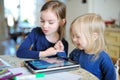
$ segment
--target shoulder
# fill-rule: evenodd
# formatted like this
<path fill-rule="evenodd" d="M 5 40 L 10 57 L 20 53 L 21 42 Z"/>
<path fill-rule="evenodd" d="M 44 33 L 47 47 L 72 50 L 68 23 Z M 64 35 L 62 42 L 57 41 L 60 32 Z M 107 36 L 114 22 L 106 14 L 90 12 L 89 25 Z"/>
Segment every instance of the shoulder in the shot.
<path fill-rule="evenodd" d="M 106 80 L 115 80 L 116 77 L 115 68 L 111 58 L 110 57 L 105 51 L 102 51 L 100 54 L 100 58 L 99 58 L 101 61 L 100 67 L 102 71 L 103 73 L 104 71 L 105 79 Z M 111 75 L 113 76 L 108 76 Z"/>
<path fill-rule="evenodd" d="M 68 41 L 63 38 L 62 41 L 62 43 L 68 45 Z"/>
<path fill-rule="evenodd" d="M 108 54 L 104 51 L 102 51 L 99 56 L 99 60 L 101 60 L 101 64 L 106 66 L 109 67 L 110 67 L 110 64 L 112 67 L 113 63 L 112 60 Z"/>
<path fill-rule="evenodd" d="M 35 29 L 34 27 L 30 33 L 29 32 L 28 38 L 35 39 L 39 38 L 40 36 L 44 36 L 44 33 L 43 33 L 41 28 L 39 27 L 35 27 Z"/>
<path fill-rule="evenodd" d="M 81 52 L 82 51 L 76 48 L 75 49 L 74 48 L 70 54 L 70 57 L 76 57 L 74 56 L 78 57 L 80 54 Z"/>
<path fill-rule="evenodd" d="M 80 50 L 76 48 L 70 53 L 69 58 L 77 63 L 79 63 L 79 61 L 80 55 L 82 50 Z"/>
<path fill-rule="evenodd" d="M 39 32 L 43 33 L 41 28 L 40 27 L 36 27 L 32 29 L 32 32 L 38 32 L 41 33 Z"/>
<path fill-rule="evenodd" d="M 111 60 L 110 56 L 104 51 L 102 51 L 101 53 L 100 51 L 99 57 L 100 59 L 107 60 Z"/>
<path fill-rule="evenodd" d="M 30 34 L 34 36 L 37 36 L 44 35 L 44 34 L 41 28 L 40 27 L 36 27 L 34 28 L 33 28 Z"/>
<path fill-rule="evenodd" d="M 74 48 L 76 49 L 73 49 L 71 53 L 79 53 L 83 50 L 79 50 L 78 48 Z"/>

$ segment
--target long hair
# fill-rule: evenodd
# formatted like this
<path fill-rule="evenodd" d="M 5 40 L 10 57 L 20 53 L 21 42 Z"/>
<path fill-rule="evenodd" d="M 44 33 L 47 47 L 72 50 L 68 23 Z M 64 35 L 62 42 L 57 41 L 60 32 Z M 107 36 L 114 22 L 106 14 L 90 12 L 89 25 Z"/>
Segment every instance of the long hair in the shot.
<path fill-rule="evenodd" d="M 59 27 L 58 32 L 60 36 L 60 40 L 64 37 L 65 33 L 66 17 L 66 8 L 65 4 L 59 1 L 51 0 L 53 1 L 49 1 L 45 3 L 41 9 L 41 11 L 46 11 L 44 10 L 50 9 L 55 13 L 60 21 L 59 22 Z M 64 18 L 65 21 L 63 21 Z"/>
<path fill-rule="evenodd" d="M 102 17 L 93 13 L 89 13 L 84 15 L 83 15 L 76 18 L 71 24 L 70 30 L 70 34 L 72 42 L 73 42 L 73 34 L 72 29 L 74 28 L 78 31 L 76 32 L 81 32 L 85 37 L 88 43 L 87 48 L 86 46 L 86 51 L 93 51 L 94 54 L 98 54 L 99 53 L 103 50 L 105 50 L 105 44 L 104 37 L 105 25 L 103 19 L 101 18 Z M 93 33 L 97 33 L 98 35 L 97 39 L 94 41 L 92 37 Z"/>

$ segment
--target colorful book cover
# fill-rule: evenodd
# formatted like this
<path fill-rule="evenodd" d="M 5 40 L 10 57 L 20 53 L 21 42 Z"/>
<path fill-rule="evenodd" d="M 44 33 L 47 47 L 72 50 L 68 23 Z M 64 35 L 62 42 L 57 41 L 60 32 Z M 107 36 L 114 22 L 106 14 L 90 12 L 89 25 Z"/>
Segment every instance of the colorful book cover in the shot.
<path fill-rule="evenodd" d="M 4 80 L 8 77 L 13 75 L 12 72 L 11 72 L 7 69 L 1 69 L 0 72 L 0 80 Z"/>

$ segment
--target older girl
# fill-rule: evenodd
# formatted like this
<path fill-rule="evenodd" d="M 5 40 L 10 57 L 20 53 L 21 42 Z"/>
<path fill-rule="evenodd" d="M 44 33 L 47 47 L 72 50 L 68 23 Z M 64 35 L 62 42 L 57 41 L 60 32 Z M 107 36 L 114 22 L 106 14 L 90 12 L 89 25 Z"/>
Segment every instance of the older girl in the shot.
<path fill-rule="evenodd" d="M 66 7 L 62 2 L 58 1 L 47 1 L 49 2 L 45 3 L 41 9 L 40 20 L 41 18 L 41 27 L 38 27 L 34 28 L 24 41 L 20 46 L 17 52 L 17 57 L 24 58 L 38 59 L 42 57 L 61 57 L 65 58 L 67 57 L 68 49 L 68 42 L 64 39 L 64 35 L 66 20 Z"/>

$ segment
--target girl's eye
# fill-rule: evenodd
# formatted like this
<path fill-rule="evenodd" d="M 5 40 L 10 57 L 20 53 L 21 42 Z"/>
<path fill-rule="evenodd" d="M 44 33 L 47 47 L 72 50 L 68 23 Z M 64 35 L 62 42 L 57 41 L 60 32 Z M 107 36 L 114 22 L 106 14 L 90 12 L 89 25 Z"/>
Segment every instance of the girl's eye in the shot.
<path fill-rule="evenodd" d="M 80 38 L 80 36 L 76 36 L 76 38 Z"/>
<path fill-rule="evenodd" d="M 39 21 L 42 23 L 44 23 L 44 21 Z"/>
<path fill-rule="evenodd" d="M 75 36 L 78 38 L 79 38 L 79 36 Z"/>
<path fill-rule="evenodd" d="M 53 24 L 55 22 L 49 22 L 49 24 Z"/>
<path fill-rule="evenodd" d="M 50 24 L 54 24 L 54 22 L 52 21 L 50 22 L 48 23 Z"/>

